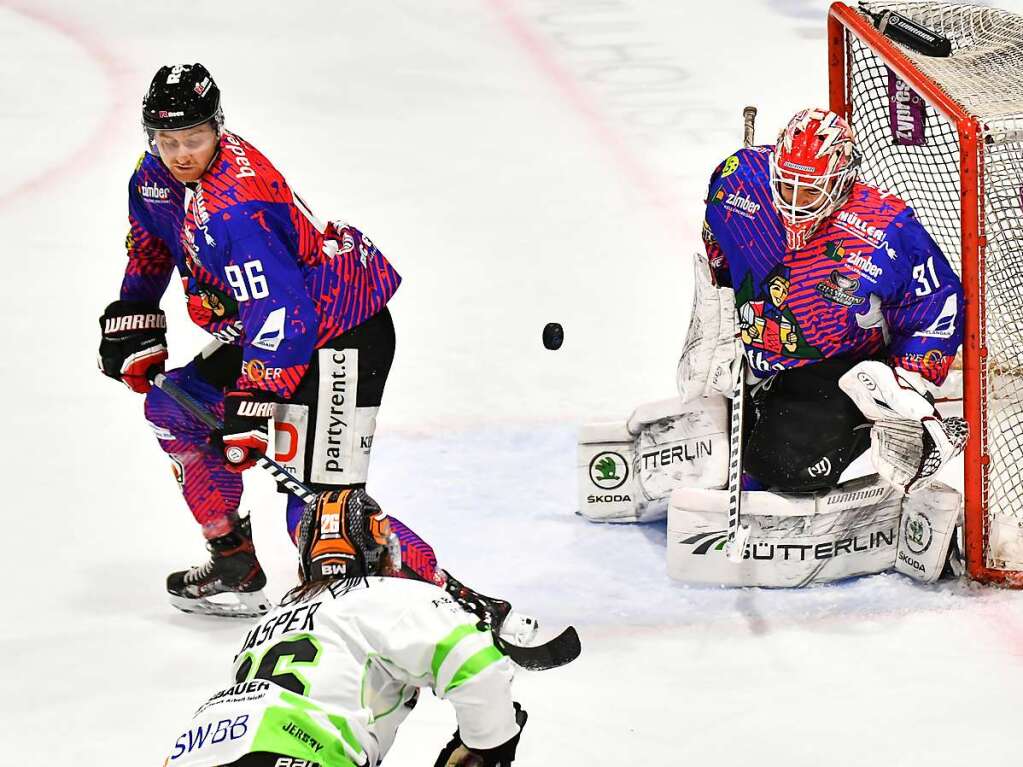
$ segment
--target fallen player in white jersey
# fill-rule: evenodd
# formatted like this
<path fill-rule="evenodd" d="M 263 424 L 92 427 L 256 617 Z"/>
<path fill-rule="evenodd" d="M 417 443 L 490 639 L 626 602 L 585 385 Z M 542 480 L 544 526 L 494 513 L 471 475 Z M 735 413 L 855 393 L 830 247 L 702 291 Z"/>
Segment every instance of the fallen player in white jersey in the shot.
<path fill-rule="evenodd" d="M 386 516 L 364 490 L 354 489 L 323 497 L 308 507 L 299 527 L 300 584 L 248 633 L 233 661 L 234 684 L 213 694 L 176 738 L 166 761 L 166 767 L 374 767 L 384 759 L 401 724 L 415 706 L 422 687 L 453 704 L 459 728 L 435 761 L 441 767 L 505 767 L 513 762 L 527 714 L 512 696 L 513 665 L 495 644 L 492 632 L 480 629 L 477 618 L 443 590 L 426 582 L 388 576 L 399 568 Z"/>

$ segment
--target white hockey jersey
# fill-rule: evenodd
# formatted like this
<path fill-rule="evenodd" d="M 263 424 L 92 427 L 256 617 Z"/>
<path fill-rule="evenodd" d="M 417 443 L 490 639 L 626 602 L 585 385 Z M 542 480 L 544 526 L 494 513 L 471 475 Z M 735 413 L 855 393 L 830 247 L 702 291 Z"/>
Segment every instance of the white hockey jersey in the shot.
<path fill-rule="evenodd" d="M 378 764 L 391 746 L 398 727 L 412 709 L 418 688 L 428 687 L 454 705 L 462 740 L 468 747 L 494 748 L 517 734 L 511 691 L 512 663 L 494 646 L 490 632 L 476 630 L 476 619 L 433 584 L 397 578 L 371 578 L 345 593 L 336 585 L 309 600 L 283 605 L 271 612 L 248 633 L 234 661 L 234 685 L 215 693 L 195 714 L 189 728 L 178 734 L 164 767 L 212 767 L 229 764 L 250 752 L 274 752 L 327 767 Z"/>

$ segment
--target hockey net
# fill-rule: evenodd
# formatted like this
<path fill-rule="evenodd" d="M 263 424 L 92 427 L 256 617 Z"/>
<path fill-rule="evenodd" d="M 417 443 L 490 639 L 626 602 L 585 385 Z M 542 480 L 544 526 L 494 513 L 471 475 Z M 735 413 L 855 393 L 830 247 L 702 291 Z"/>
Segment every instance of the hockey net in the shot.
<path fill-rule="evenodd" d="M 833 4 L 829 22 L 830 108 L 849 118 L 863 151 L 863 178 L 906 199 L 963 279 L 967 300 L 962 358 L 963 408 L 971 429 L 964 469 L 967 564 L 970 575 L 978 580 L 1023 587 L 1023 17 L 989 7 L 928 2 L 869 2 L 860 4 L 874 15 L 890 9 L 950 39 L 953 55 L 945 58 L 924 56 L 879 34 L 868 16 L 840 3 Z"/>

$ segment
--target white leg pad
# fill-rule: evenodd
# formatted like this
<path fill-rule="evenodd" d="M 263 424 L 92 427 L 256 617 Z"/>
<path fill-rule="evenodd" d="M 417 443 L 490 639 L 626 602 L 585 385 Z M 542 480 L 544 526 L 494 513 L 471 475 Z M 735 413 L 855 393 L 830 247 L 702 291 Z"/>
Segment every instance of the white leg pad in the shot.
<path fill-rule="evenodd" d="M 635 504 L 635 493 L 633 473 L 635 450 L 633 438 L 622 422 L 606 422 L 585 425 L 581 428 L 577 454 L 578 496 L 579 512 L 589 520 L 599 522 L 636 522 L 639 518 Z"/>
<path fill-rule="evenodd" d="M 642 405 L 634 411 L 626 423 L 596 423 L 583 426 L 580 433 L 577 464 L 580 514 L 593 521 L 610 522 L 645 522 L 666 518 L 669 495 L 675 487 L 724 487 L 727 481 L 728 434 L 726 401 L 721 397 L 701 398 L 685 405 L 675 397 Z"/>
<path fill-rule="evenodd" d="M 950 546 L 961 518 L 962 496 L 958 491 L 942 483 L 934 483 L 905 497 L 903 504 L 900 532 L 895 570 L 924 583 L 932 583 L 938 579 L 944 567 Z"/>
<path fill-rule="evenodd" d="M 676 398 L 645 404 L 636 409 L 627 421 L 627 429 L 635 437 L 634 469 L 637 503 L 644 519 L 666 518 L 669 496 L 676 487 L 709 488 L 724 488 L 727 484 L 729 434 L 727 401 L 722 396 L 712 396 L 683 404 Z"/>
<path fill-rule="evenodd" d="M 762 491 L 743 492 L 743 523 L 750 525 L 750 544 L 746 558 L 738 564 L 727 560 L 724 549 L 727 534 L 728 490 L 678 488 L 672 493 L 668 513 L 667 560 L 668 575 L 686 583 L 734 586 L 796 587 L 882 572 L 894 567 L 901 511 L 902 491 L 888 484 L 870 480 L 819 494 L 785 494 Z"/>

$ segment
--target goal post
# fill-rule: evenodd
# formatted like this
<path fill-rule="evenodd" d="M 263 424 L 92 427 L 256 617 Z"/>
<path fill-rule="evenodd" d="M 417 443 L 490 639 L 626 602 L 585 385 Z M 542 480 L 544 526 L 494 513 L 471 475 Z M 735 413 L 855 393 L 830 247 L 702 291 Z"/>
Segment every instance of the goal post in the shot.
<path fill-rule="evenodd" d="M 872 2 L 860 4 L 874 15 L 891 9 L 952 41 L 951 57 L 927 57 L 880 34 L 868 15 L 841 2 L 831 5 L 828 24 L 829 107 L 849 120 L 863 154 L 862 179 L 906 198 L 962 279 L 965 295 L 964 338 L 962 354 L 963 410 L 971 430 L 964 461 L 965 537 L 968 573 L 978 581 L 1023 587 L 1023 17 L 985 6 L 928 2 Z"/>

